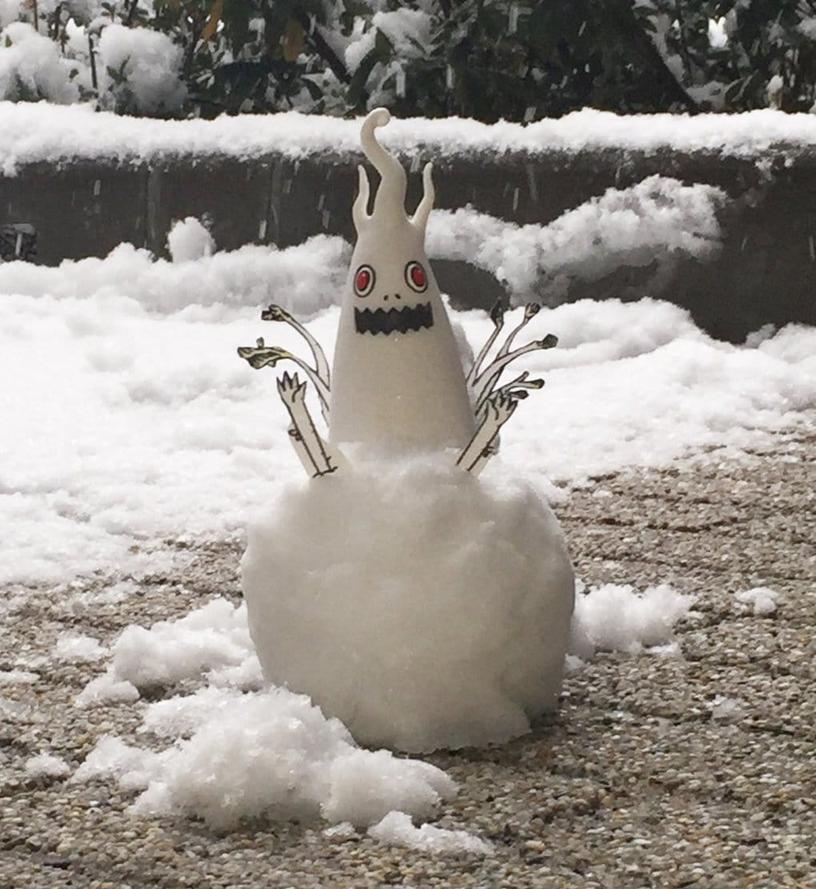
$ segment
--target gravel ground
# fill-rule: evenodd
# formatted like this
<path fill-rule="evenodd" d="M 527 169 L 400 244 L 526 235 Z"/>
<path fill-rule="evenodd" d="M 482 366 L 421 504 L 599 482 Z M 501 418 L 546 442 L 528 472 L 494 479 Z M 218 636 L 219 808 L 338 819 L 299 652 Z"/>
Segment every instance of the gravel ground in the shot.
<path fill-rule="evenodd" d="M 361 887 L 391 885 L 418 887 L 816 887 L 816 696 L 813 631 L 816 603 L 816 433 L 784 436 L 746 461 L 721 461 L 599 478 L 556 509 L 567 532 L 578 575 L 590 584 L 610 581 L 644 586 L 665 581 L 699 597 L 696 609 L 677 627 L 682 657 L 603 655 L 567 677 L 560 713 L 528 736 L 500 749 L 468 750 L 429 757 L 460 782 L 460 796 L 441 811 L 439 825 L 467 830 L 492 842 L 496 853 L 489 858 L 445 859 L 383 846 L 367 837 L 333 841 L 322 834 L 323 825 L 256 824 L 222 837 L 193 821 L 136 819 L 124 811 L 133 797 L 103 784 L 70 785 L 59 779 L 28 779 L 22 767 L 27 758 L 48 749 L 76 768 L 103 732 L 132 736 L 140 721 L 139 704 L 78 710 L 71 700 L 102 666 L 39 661 L 37 684 L 0 687 L 0 887 L 35 889 L 110 887 Z M 81 593 L 102 587 L 106 579 L 88 579 L 54 590 L 6 590 L 0 597 L 0 669 L 13 669 L 50 652 L 57 634 L 69 630 L 111 641 L 125 625 L 179 616 L 217 594 L 238 598 L 238 544 L 182 545 L 168 541 L 156 545 L 158 571 L 139 580 L 138 592 L 118 603 L 89 607 Z M 743 612 L 734 605 L 733 593 L 759 585 L 770 586 L 782 596 L 776 613 L 763 617 Z M 723 719 L 711 710 L 718 695 L 738 701 L 741 711 Z"/>

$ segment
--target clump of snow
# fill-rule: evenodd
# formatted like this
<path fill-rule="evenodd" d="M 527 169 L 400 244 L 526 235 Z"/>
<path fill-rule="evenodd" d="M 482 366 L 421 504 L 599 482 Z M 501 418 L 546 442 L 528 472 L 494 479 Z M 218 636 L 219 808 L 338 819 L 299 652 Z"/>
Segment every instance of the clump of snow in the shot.
<path fill-rule="evenodd" d="M 432 258 L 461 259 L 486 270 L 505 283 L 518 299 L 529 298 L 534 291 L 551 300 L 563 294 L 571 279 L 596 280 L 622 266 L 644 266 L 680 252 L 699 258 L 709 255 L 720 246 L 720 229 L 715 211 L 726 199 L 723 190 L 704 184 L 685 185 L 678 180 L 654 175 L 627 189 L 610 188 L 601 196 L 588 201 L 545 226 L 533 224 L 520 226 L 465 207 L 454 211 L 436 210 L 430 217 L 428 229 L 428 255 Z"/>
<path fill-rule="evenodd" d="M 189 216 L 184 219 L 174 222 L 167 237 L 167 246 L 174 263 L 191 262 L 212 255 L 215 251 L 215 242 L 209 230 L 195 217 Z"/>
<path fill-rule="evenodd" d="M 62 778 L 68 776 L 71 770 L 67 763 L 60 757 L 46 753 L 41 753 L 27 759 L 24 765 L 25 774 L 33 778 L 47 777 L 52 778 Z"/>
<path fill-rule="evenodd" d="M 0 42 L 0 100 L 29 101 L 46 100 L 53 103 L 68 104 L 76 102 L 80 99 L 80 84 L 88 80 L 80 64 L 62 56 L 57 43 L 36 32 L 32 25 L 22 22 L 12 22 L 3 27 Z"/>
<path fill-rule="evenodd" d="M 230 699 L 229 694 L 219 689 L 254 689 L 261 685 L 260 668 L 251 643 L 247 626 L 245 605 L 235 606 L 219 596 L 175 621 L 158 621 L 149 628 L 136 625 L 127 626 L 111 647 L 111 663 L 106 673 L 90 681 L 76 699 L 77 706 L 87 706 L 102 703 L 127 702 L 138 699 L 140 689 L 171 685 L 205 675 L 211 686 L 212 701 L 179 697 L 150 706 L 146 722 L 152 728 L 163 723 L 172 734 L 183 734 L 182 726 L 190 724 L 184 712 L 192 706 L 214 706 L 215 702 Z M 178 721 L 169 717 L 167 711 L 179 710 Z M 151 716 L 156 707 L 160 716 Z"/>
<path fill-rule="evenodd" d="M 350 840 L 357 839 L 358 835 L 357 829 L 349 822 L 341 822 L 326 828 L 322 831 L 322 835 L 328 839 L 338 842 L 343 842 Z"/>
<path fill-rule="evenodd" d="M 738 592 L 733 596 L 741 611 L 750 610 L 754 615 L 763 616 L 773 614 L 776 610 L 779 596 L 778 592 L 766 587 L 758 587 L 747 590 Z"/>
<path fill-rule="evenodd" d="M 597 650 L 639 653 L 645 647 L 665 645 L 671 641 L 674 624 L 687 613 L 694 601 L 693 597 L 680 594 L 666 584 L 650 587 L 639 594 L 631 585 L 606 584 L 576 596 L 570 651 L 581 659 L 591 658 Z"/>
<path fill-rule="evenodd" d="M 100 644 L 99 640 L 86 635 L 69 633 L 63 633 L 57 639 L 52 655 L 58 660 L 69 662 L 91 662 L 99 660 L 107 655 L 107 649 Z"/>
<path fill-rule="evenodd" d="M 103 88 L 110 91 L 118 105 L 129 112 L 143 114 L 174 113 L 180 109 L 186 96 L 186 88 L 180 77 L 184 49 L 167 34 L 147 28 L 134 28 L 114 23 L 103 28 L 98 47 L 101 63 L 100 69 L 105 71 L 102 80 Z M 124 78 L 124 84 L 117 83 L 116 73 Z"/>
<path fill-rule="evenodd" d="M 441 801 L 454 795 L 456 785 L 442 771 L 425 763 L 395 758 L 390 752 L 359 749 L 340 721 L 326 718 L 307 698 L 281 689 L 255 693 L 232 692 L 232 698 L 210 713 L 205 706 L 197 710 L 198 723 L 192 736 L 157 754 L 130 746 L 113 736 L 102 739 L 73 777 L 77 782 L 113 776 L 127 789 L 144 789 L 134 805 L 134 811 L 145 814 L 185 813 L 203 818 L 212 827 L 222 830 L 235 827 L 241 819 L 266 815 L 278 818 L 306 818 L 320 816 L 333 823 L 348 822 L 362 827 L 374 823 L 395 808 L 419 817 L 432 816 Z"/>
<path fill-rule="evenodd" d="M 267 681 L 308 694 L 326 713 L 341 718 L 358 741 L 412 751 L 500 742 L 529 731 L 529 719 L 555 706 L 560 688 L 573 599 L 573 576 L 562 533 L 549 507 L 537 491 L 498 465 L 478 480 L 456 468 L 452 453 L 398 462 L 356 465 L 353 472 L 288 488 L 276 499 L 272 514 L 252 526 L 241 572 L 251 633 Z"/>
<path fill-rule="evenodd" d="M 742 702 L 726 696 L 717 695 L 711 705 L 711 719 L 717 721 L 730 722 L 737 721 L 743 717 L 744 713 L 744 708 Z"/>
<path fill-rule="evenodd" d="M 149 781 L 158 756 L 155 752 L 129 745 L 116 736 L 104 735 L 98 742 L 85 760 L 71 777 L 71 783 L 81 783 L 101 778 L 116 778 L 124 789 L 133 790 L 145 787 Z"/>
<path fill-rule="evenodd" d="M 224 598 L 217 598 L 202 607 L 175 621 L 162 621 L 153 625 L 149 630 L 137 625 L 128 626 L 112 645 L 112 670 L 117 678 L 128 681 L 138 688 L 171 685 L 184 679 L 197 677 L 207 670 L 220 667 L 241 665 L 251 654 L 251 646 L 246 623 L 245 606 L 234 606 Z"/>
<path fill-rule="evenodd" d="M 39 674 L 28 671 L 16 669 L 11 670 L 0 670 L 0 686 L 5 685 L 28 685 L 33 684 L 39 681 Z"/>
<path fill-rule="evenodd" d="M 392 811 L 376 824 L 368 828 L 368 835 L 387 845 L 405 847 L 436 856 L 491 856 L 494 852 L 493 847 L 485 841 L 463 830 L 448 830 L 425 824 L 418 828 L 414 826 L 410 817 L 403 812 Z"/>
<path fill-rule="evenodd" d="M 129 703 L 139 699 L 139 691 L 133 684 L 125 680 L 119 680 L 112 672 L 107 672 L 88 682 L 75 700 L 75 704 L 80 707 L 87 707 L 110 703 Z"/>
<path fill-rule="evenodd" d="M 0 29 L 4 28 L 8 25 L 19 20 L 23 6 L 23 0 L 0 0 Z"/>

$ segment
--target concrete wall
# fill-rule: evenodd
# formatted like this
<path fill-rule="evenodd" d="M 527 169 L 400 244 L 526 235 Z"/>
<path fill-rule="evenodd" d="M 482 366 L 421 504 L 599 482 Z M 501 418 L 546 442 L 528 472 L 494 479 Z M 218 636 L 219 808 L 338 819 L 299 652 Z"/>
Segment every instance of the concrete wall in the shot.
<path fill-rule="evenodd" d="M 623 150 L 436 157 L 437 207 L 456 208 L 470 202 L 477 210 L 520 223 L 545 223 L 612 186 L 625 188 L 654 173 L 722 187 L 731 199 L 719 215 L 725 239 L 719 255 L 704 263 L 684 257 L 668 273 L 655 278 L 654 269 L 621 268 L 598 283 L 574 285 L 566 298 L 660 296 L 690 309 L 698 323 L 718 337 L 736 340 L 767 322 L 779 325 L 793 321 L 816 324 L 816 154 L 786 151 L 782 146 L 760 157 L 724 157 L 715 153 L 662 151 L 646 154 Z M 321 231 L 353 239 L 349 205 L 356 189 L 356 158 L 337 155 L 308 156 L 296 161 L 272 154 L 243 161 L 214 156 L 174 158 L 147 166 L 118 166 L 113 162 L 80 160 L 64 165 L 29 164 L 14 177 L 0 179 L 0 223 L 27 222 L 38 230 L 38 262 L 55 265 L 65 258 L 101 256 L 125 240 L 163 255 L 170 222 L 188 215 L 209 215 L 218 248 L 231 249 L 247 243 L 296 244 Z M 488 307 L 502 290 L 490 275 L 459 263 L 434 263 L 441 284 L 461 305 Z M 419 175 L 410 177 L 409 202 L 418 200 Z M 412 164 L 417 171 L 425 158 L 416 158 Z"/>

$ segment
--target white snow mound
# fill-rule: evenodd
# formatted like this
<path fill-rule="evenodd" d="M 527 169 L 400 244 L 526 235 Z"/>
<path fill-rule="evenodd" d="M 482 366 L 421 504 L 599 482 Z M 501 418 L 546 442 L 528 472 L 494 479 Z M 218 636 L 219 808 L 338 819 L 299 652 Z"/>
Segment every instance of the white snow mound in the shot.
<path fill-rule="evenodd" d="M 78 782 L 114 777 L 124 789 L 143 789 L 133 808 L 137 814 L 187 814 L 201 817 L 214 829 L 225 830 L 235 827 L 241 819 L 265 816 L 283 819 L 322 817 L 332 823 L 346 822 L 363 827 L 381 820 L 391 809 L 403 810 L 418 818 L 434 815 L 440 802 L 455 796 L 456 784 L 442 771 L 426 763 L 396 758 L 386 750 L 370 751 L 357 748 L 344 726 L 336 719 L 328 719 L 305 697 L 280 689 L 254 693 L 233 692 L 208 711 L 201 707 L 187 714 L 199 722 L 191 737 L 157 753 L 130 746 L 113 736 L 103 737 L 73 777 Z M 204 693 L 205 701 L 212 703 L 211 695 Z"/>
<path fill-rule="evenodd" d="M 532 486 L 504 473 L 497 462 L 478 480 L 454 466 L 455 455 L 443 454 L 390 465 L 371 463 L 335 476 L 286 489 L 270 515 L 251 528 L 242 568 L 250 631 L 267 682 L 310 695 L 326 714 L 340 718 L 359 742 L 416 752 L 501 742 L 529 731 L 529 718 L 555 707 L 560 688 L 574 597 L 574 578 L 562 533 L 548 505 Z"/>
<path fill-rule="evenodd" d="M 425 824 L 418 828 L 414 826 L 409 816 L 402 812 L 394 811 L 385 816 L 381 821 L 368 829 L 368 835 L 387 845 L 406 847 L 433 855 L 446 856 L 466 856 L 471 855 L 488 856 L 493 854 L 493 847 L 488 843 L 464 830 L 448 830 Z"/>
<path fill-rule="evenodd" d="M 195 217 L 189 216 L 184 219 L 174 222 L 167 236 L 167 246 L 174 263 L 187 262 L 192 262 L 211 255 L 215 252 L 215 242 L 210 232 L 204 224 Z"/>
<path fill-rule="evenodd" d="M 653 648 L 661 646 L 655 653 L 672 654 L 674 650 L 669 648 L 675 623 L 688 612 L 694 601 L 694 597 L 681 594 L 665 583 L 648 588 L 641 593 L 629 585 L 606 584 L 576 596 L 570 652 L 583 659 L 591 659 L 597 650 L 618 651 L 634 654 L 640 653 L 644 647 Z"/>

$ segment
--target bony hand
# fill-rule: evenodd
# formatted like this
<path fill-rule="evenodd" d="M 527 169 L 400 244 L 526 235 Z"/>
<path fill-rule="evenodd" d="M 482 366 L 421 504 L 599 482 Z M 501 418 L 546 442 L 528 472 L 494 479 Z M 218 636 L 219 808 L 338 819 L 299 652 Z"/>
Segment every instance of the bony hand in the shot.
<path fill-rule="evenodd" d="M 277 384 L 279 394 L 284 403 L 292 408 L 305 403 L 305 394 L 307 386 L 307 382 L 300 382 L 297 372 L 290 376 L 286 371 L 282 377 L 278 379 Z"/>
<path fill-rule="evenodd" d="M 268 321 L 279 321 L 277 322 L 287 321 L 291 316 L 287 311 L 277 304 L 270 304 L 266 309 L 262 310 L 261 316 L 261 320 Z"/>
<path fill-rule="evenodd" d="M 500 393 L 498 396 L 490 399 L 488 410 L 492 413 L 497 426 L 503 425 L 512 415 L 516 408 L 516 400 L 510 396 Z"/>

